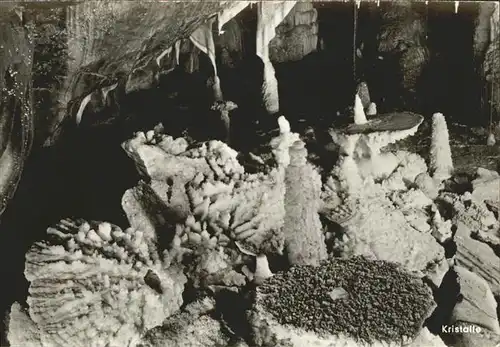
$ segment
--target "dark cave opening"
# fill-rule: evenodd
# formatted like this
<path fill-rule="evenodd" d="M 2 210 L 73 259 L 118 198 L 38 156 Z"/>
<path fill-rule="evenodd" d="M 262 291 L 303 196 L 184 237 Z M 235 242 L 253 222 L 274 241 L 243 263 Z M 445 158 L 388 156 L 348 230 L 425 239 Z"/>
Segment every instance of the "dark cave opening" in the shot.
<path fill-rule="evenodd" d="M 473 51 L 474 19 L 477 14 L 477 4 L 464 2 L 460 4 L 459 13 L 454 13 L 453 3 L 434 3 L 429 8 L 428 18 L 429 24 L 428 42 L 431 54 L 430 62 L 428 67 L 427 76 L 422 86 L 423 93 L 425 100 L 425 112 L 442 112 L 454 121 L 469 125 L 485 125 L 488 121 L 484 114 L 481 105 L 482 84 L 479 74 L 476 72 Z"/>

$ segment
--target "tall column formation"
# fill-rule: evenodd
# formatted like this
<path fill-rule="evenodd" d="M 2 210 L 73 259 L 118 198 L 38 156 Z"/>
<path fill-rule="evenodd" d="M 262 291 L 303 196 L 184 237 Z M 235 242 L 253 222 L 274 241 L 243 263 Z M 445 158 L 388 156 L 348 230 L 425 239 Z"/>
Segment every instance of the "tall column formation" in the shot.
<path fill-rule="evenodd" d="M 433 115 L 431 144 L 430 155 L 430 167 L 434 179 L 438 181 L 443 181 L 451 177 L 453 173 L 453 168 L 452 155 L 449 140 L 449 134 L 445 118 L 442 113 L 436 113 Z"/>
<path fill-rule="evenodd" d="M 286 185 L 285 204 L 286 215 L 284 228 L 285 236 L 285 244 L 289 261 L 291 265 L 310 265 L 317 266 L 323 260 L 327 258 L 327 252 L 320 220 L 318 212 L 320 207 L 321 181 L 320 175 L 311 164 L 307 163 L 307 150 L 303 141 L 296 141 L 289 150 L 290 158 L 290 165 L 286 168 L 285 181 Z"/>
<path fill-rule="evenodd" d="M 262 89 L 263 102 L 266 109 L 270 114 L 276 114 L 279 110 L 279 106 L 278 83 L 275 74 L 274 68 L 270 60 L 269 49 L 269 43 L 276 35 L 276 28 L 284 19 L 296 4 L 296 1 L 261 1 L 258 5 L 257 35 L 256 40 L 256 53 L 262 60 L 264 64 L 264 79 Z"/>
<path fill-rule="evenodd" d="M 310 53 L 316 51 L 318 40 L 318 26 L 317 19 L 318 15 L 317 11 L 313 6 L 312 2 L 299 2 L 290 12 L 283 21 L 276 29 L 276 36 L 271 40 L 269 45 L 270 53 L 270 61 L 277 62 L 298 61 Z"/>

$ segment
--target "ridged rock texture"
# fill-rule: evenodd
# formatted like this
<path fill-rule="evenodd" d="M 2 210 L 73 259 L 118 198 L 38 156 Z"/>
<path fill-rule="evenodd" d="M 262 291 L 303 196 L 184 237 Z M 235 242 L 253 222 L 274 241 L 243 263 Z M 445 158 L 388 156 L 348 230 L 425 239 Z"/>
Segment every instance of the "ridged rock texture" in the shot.
<path fill-rule="evenodd" d="M 500 327 L 496 313 L 497 303 L 487 282 L 482 278 L 476 274 L 456 265 L 454 270 L 457 274 L 460 291 L 463 299 L 454 306 L 451 323 L 465 322 L 481 326 L 497 334 L 500 334 Z"/>
<path fill-rule="evenodd" d="M 167 268 L 158 254 L 151 235 L 131 228 L 124 231 L 117 227 L 108 223 L 62 220 L 59 224 L 47 230 L 48 241 L 36 242 L 26 255 L 26 264 L 25 275 L 30 284 L 27 302 L 29 306 L 29 316 L 38 328 L 41 345 L 49 347 L 64 346 L 101 347 L 106 345 L 137 346 L 144 332 L 161 324 L 163 320 L 179 309 L 183 302 L 182 295 L 186 279 L 180 267 L 171 266 Z"/>
<path fill-rule="evenodd" d="M 310 53 L 316 51 L 318 40 L 318 34 L 317 11 L 313 6 L 312 2 L 298 2 L 295 6 L 276 29 L 276 36 L 270 41 L 269 48 L 270 61 L 280 63 L 290 61 L 298 61 Z"/>

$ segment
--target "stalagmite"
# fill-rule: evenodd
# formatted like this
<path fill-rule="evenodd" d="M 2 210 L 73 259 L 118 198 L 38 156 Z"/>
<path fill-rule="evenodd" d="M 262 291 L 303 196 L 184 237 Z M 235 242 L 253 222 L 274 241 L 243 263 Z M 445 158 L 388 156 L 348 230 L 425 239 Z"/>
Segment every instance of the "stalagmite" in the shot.
<path fill-rule="evenodd" d="M 225 140 L 226 144 L 230 144 L 230 117 L 229 112 L 233 110 L 238 108 L 238 105 L 231 101 L 216 101 L 212 106 L 211 108 L 212 110 L 220 112 L 220 118 L 224 125 L 225 131 Z"/>
<path fill-rule="evenodd" d="M 358 94 L 355 95 L 354 115 L 354 121 L 356 125 L 366 124 L 367 122 L 366 116 L 364 111 L 362 102 Z"/>
<path fill-rule="evenodd" d="M 274 68 L 269 58 L 269 43 L 276 35 L 275 29 L 283 20 L 295 5 L 297 1 L 282 1 L 276 2 L 272 1 L 262 1 L 258 3 L 257 37 L 256 40 L 256 53 L 262 60 L 264 64 L 264 79 L 262 89 L 263 100 L 266 110 L 271 114 L 279 112 L 279 106 L 278 83 L 275 74 Z"/>
<path fill-rule="evenodd" d="M 436 113 L 433 115 L 432 132 L 432 136 L 430 154 L 430 168 L 434 178 L 441 181 L 445 180 L 451 177 L 453 170 L 452 156 L 449 141 L 449 135 L 446 121 L 442 113 Z"/>
<path fill-rule="evenodd" d="M 207 54 L 212 64 L 214 71 L 214 77 L 213 86 L 214 96 L 216 100 L 223 100 L 216 64 L 215 51 L 215 45 L 212 32 L 212 26 L 215 20 L 214 17 L 208 21 L 200 26 L 191 34 L 190 39 L 194 45 L 206 54 Z"/>
<path fill-rule="evenodd" d="M 312 265 L 317 266 L 319 263 L 327 258 L 327 251 L 322 228 L 318 212 L 320 208 L 321 184 L 321 176 L 311 164 L 307 162 L 307 156 L 308 152 L 303 141 L 297 141 L 289 148 L 290 159 L 290 163 L 286 170 L 285 181 L 286 185 L 285 202 L 286 217 L 284 226 L 285 234 L 285 243 L 289 262 L 292 266 L 297 265 Z"/>

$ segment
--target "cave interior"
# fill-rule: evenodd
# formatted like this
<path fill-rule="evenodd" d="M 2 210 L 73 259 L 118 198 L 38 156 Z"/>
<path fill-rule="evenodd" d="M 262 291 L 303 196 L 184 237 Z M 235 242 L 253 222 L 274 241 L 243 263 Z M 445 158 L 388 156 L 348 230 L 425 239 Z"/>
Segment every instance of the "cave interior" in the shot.
<path fill-rule="evenodd" d="M 352 117 L 356 89 L 361 81 L 366 83 L 378 114 L 406 111 L 424 115 L 424 122 L 415 136 L 398 144 L 399 148 L 411 148 L 417 152 L 427 150 L 433 113 L 439 112 L 445 115 L 457 152 L 464 174 L 479 166 L 498 171 L 500 152 L 498 145 L 486 146 L 487 133 L 496 131 L 500 137 L 500 107 L 491 106 L 500 99 L 492 83 L 485 82 L 482 70 L 484 52 L 476 53 L 479 2 L 461 1 L 457 12 L 453 1 L 412 2 L 399 12 L 391 8 L 391 2 L 354 2 L 333 1 L 312 3 L 317 15 L 313 23 L 299 24 L 306 34 L 287 36 L 287 28 L 280 27 L 284 34 L 276 40 L 287 40 L 290 47 L 300 46 L 300 55 L 281 47 L 273 48 L 271 55 L 278 83 L 279 112 L 270 115 L 262 103 L 263 62 L 256 54 L 257 6 L 248 6 L 223 27 L 222 34 L 213 26 L 218 74 L 224 99 L 233 101 L 239 107 L 231 112 L 231 147 L 242 153 L 257 152 L 270 138 L 278 133 L 277 117 L 284 114 L 294 131 L 304 136 L 313 131 L 315 138 L 306 144 L 312 160 L 326 175 L 336 161 L 327 129 L 344 123 Z M 101 220 L 125 226 L 128 220 L 121 208 L 122 194 L 140 179 L 132 162 L 119 145 L 138 131 L 146 131 L 161 123 L 172 137 L 188 136 L 195 143 L 215 139 L 224 140 L 227 135 L 219 115 L 210 108 L 214 100 L 212 89 L 214 70 L 209 57 L 187 39 L 181 39 L 178 65 L 174 55 L 166 55 L 159 65 L 143 72 L 146 83 L 129 92 L 119 86 L 103 107 L 92 100 L 80 115 L 81 123 L 74 122 L 85 95 L 81 95 L 67 103 L 65 119 L 59 125 L 60 134 L 52 146 L 44 146 L 43 141 L 54 132 L 46 125 L 35 129 L 35 142 L 15 195 L 2 217 L 0 227 L 3 280 L 9 283 L 2 312 L 14 301 L 25 301 L 27 284 L 23 276 L 24 254 L 33 241 L 43 238 L 42 231 L 61 218 L 72 216 L 89 220 Z M 66 47 L 60 43 L 67 40 L 67 4 L 55 6 L 28 4 L 25 10 L 37 25 L 33 61 L 34 108 L 39 122 L 49 123 L 57 105 L 51 90 L 68 68 Z M 426 56 L 421 64 L 415 63 L 420 57 L 407 53 L 412 50 Z M 406 28 L 400 39 L 394 36 L 398 26 Z M 97 59 L 90 67 L 106 63 Z M 298 39 L 312 42 L 292 42 Z M 380 36 L 385 31 L 389 38 Z"/>

